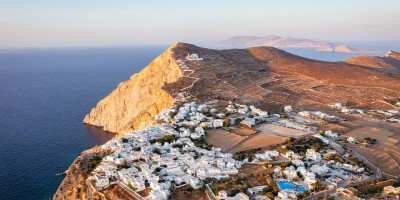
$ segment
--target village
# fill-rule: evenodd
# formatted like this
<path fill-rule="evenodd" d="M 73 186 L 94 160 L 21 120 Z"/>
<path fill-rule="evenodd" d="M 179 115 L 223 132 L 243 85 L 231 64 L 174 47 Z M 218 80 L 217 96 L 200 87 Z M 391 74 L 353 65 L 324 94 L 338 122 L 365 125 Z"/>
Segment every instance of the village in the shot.
<path fill-rule="evenodd" d="M 350 182 L 360 182 L 371 179 L 375 172 L 366 164 L 354 161 L 354 157 L 345 150 L 335 141 L 339 135 L 330 131 L 319 134 L 311 132 L 311 128 L 297 123 L 289 119 L 285 119 L 287 123 L 275 123 L 281 120 L 277 114 L 271 117 L 265 112 L 251 106 L 229 103 L 224 112 L 234 114 L 232 118 L 225 117 L 226 114 L 206 104 L 199 104 L 188 101 L 178 101 L 176 107 L 163 110 L 156 118 L 161 124 L 146 129 L 130 133 L 121 138 L 109 141 L 101 147 L 114 152 L 105 157 L 88 178 L 87 182 L 98 191 L 116 183 L 122 184 L 135 191 L 139 191 L 151 188 L 149 194 L 143 199 L 167 199 L 175 189 L 188 185 L 195 190 L 206 187 L 213 187 L 211 182 L 205 185 L 206 179 L 228 181 L 233 175 L 237 175 L 242 165 L 260 165 L 273 171 L 272 176 L 273 181 L 278 187 L 278 191 L 273 191 L 266 193 L 269 197 L 260 195 L 265 187 L 261 186 L 255 186 L 232 196 L 224 190 L 211 194 L 211 198 L 222 199 L 295 199 L 302 197 L 306 194 L 310 195 L 316 191 L 329 190 L 346 187 Z M 257 124 L 273 121 L 273 123 L 304 131 L 309 131 L 308 135 L 298 139 L 292 139 L 272 150 L 257 153 L 250 159 L 235 160 L 233 153 L 227 153 L 221 148 L 210 145 L 205 142 L 206 130 L 228 128 L 236 123 L 240 121 L 239 126 L 253 127 Z M 356 142 L 354 138 L 348 137 L 346 142 Z M 292 107 L 286 106 L 285 111 L 290 112 Z M 305 114 L 300 112 L 300 116 Z"/>
<path fill-rule="evenodd" d="M 373 139 L 365 141 L 348 135 L 340 135 L 330 130 L 321 131 L 314 125 L 326 121 L 335 121 L 341 118 L 318 111 L 296 111 L 288 104 L 281 113 L 270 114 L 253 106 L 218 100 L 206 102 L 197 102 L 196 99 L 186 94 L 187 97 L 174 100 L 174 107 L 162 110 L 154 119 L 159 123 L 146 129 L 129 133 L 120 138 L 112 140 L 101 146 L 104 151 L 110 152 L 92 172 L 86 181 L 89 194 L 100 194 L 114 185 L 118 185 L 126 190 L 136 199 L 174 199 L 174 195 L 184 189 L 184 193 L 200 191 L 209 199 L 227 199 L 231 200 L 264 199 L 286 200 L 327 198 L 332 199 L 360 199 L 354 187 L 373 181 L 382 179 L 382 172 L 365 158 L 350 148 L 352 144 L 373 142 Z M 341 112 L 363 114 L 371 111 L 348 109 L 338 103 L 331 106 Z M 392 117 L 387 121 L 396 122 L 396 111 L 382 111 L 378 113 Z M 201 61 L 197 54 L 186 56 L 186 61 Z M 183 60 L 177 60 L 183 70 L 190 71 Z M 396 187 L 384 189 L 390 193 L 397 193 Z M 199 79 L 190 76 L 191 72 L 187 77 L 195 79 L 192 85 Z"/>

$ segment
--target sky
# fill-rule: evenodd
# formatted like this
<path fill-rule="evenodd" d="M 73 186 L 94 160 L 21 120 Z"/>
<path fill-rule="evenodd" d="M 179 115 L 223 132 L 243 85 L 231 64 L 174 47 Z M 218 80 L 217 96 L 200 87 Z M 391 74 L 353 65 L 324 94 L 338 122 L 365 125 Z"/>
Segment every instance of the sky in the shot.
<path fill-rule="evenodd" d="M 400 0 L 274 0 L 248 0 L 244 1 L 226 0 L 204 0 L 192 1 L 162 0 L 158 1 L 152 0 L 70 0 L 66 1 L 56 0 L 0 0 L 0 47 L 6 48 L 23 47 L 105 46 L 118 46 L 171 44 L 177 42 L 197 42 L 224 39 L 242 35 L 260 36 L 275 35 L 331 41 L 400 41 Z"/>

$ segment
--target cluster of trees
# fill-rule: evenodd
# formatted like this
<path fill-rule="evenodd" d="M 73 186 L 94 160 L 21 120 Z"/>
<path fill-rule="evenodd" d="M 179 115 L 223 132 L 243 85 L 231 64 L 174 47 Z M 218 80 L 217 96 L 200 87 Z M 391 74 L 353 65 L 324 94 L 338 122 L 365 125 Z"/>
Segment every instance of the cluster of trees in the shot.
<path fill-rule="evenodd" d="M 130 168 L 130 166 L 125 159 L 122 163 L 123 164 L 117 165 L 117 168 L 122 168 L 126 169 Z"/>
<path fill-rule="evenodd" d="M 344 158 L 337 154 L 331 154 L 325 158 L 328 160 L 333 160 L 337 161 L 341 163 L 345 163 L 346 161 Z"/>
<path fill-rule="evenodd" d="M 95 157 L 91 159 L 90 159 L 87 165 L 87 168 L 83 170 L 82 175 L 82 176 L 85 180 L 93 170 L 101 163 L 102 159 L 101 157 Z"/>
<path fill-rule="evenodd" d="M 162 145 L 167 142 L 170 143 L 174 142 L 177 139 L 174 136 L 170 135 L 165 135 L 161 138 L 156 139 L 152 139 L 149 141 L 152 145 L 153 144 L 157 142 L 161 143 Z"/>
<path fill-rule="evenodd" d="M 314 191 L 321 191 L 326 189 L 325 185 L 319 181 L 318 181 L 313 184 L 312 185 L 314 189 Z"/>
<path fill-rule="evenodd" d="M 122 142 L 124 143 L 128 143 L 130 141 L 128 139 L 124 138 L 122 138 Z"/>
<path fill-rule="evenodd" d="M 102 159 L 101 157 L 95 157 L 89 161 L 88 166 L 88 171 L 92 171 L 93 170 L 101 163 Z"/>
<path fill-rule="evenodd" d="M 297 197 L 298 199 L 302 199 L 309 196 L 310 194 L 310 193 L 308 190 L 304 192 L 297 195 Z"/>
<path fill-rule="evenodd" d="M 369 137 L 367 137 L 363 139 L 362 142 L 366 144 L 376 144 L 377 142 L 377 140 Z"/>
<path fill-rule="evenodd" d="M 154 150 L 153 148 L 153 153 L 155 153 L 161 155 L 161 150 L 159 148 L 155 148 Z"/>
<path fill-rule="evenodd" d="M 249 161 L 251 161 L 255 155 L 256 154 L 261 153 L 261 148 L 255 148 L 257 149 L 252 149 L 238 152 L 234 154 L 234 159 L 239 160 L 243 160 L 247 158 L 249 158 Z"/>
<path fill-rule="evenodd" d="M 287 148 L 283 148 L 282 145 L 278 147 L 278 151 L 283 154 L 285 154 L 288 150 L 292 150 L 293 152 L 298 153 L 302 156 L 304 156 L 307 149 L 313 149 L 317 151 L 322 150 L 326 151 L 327 147 L 328 147 L 321 139 L 310 136 L 308 137 L 301 138 L 299 139 L 291 138 L 283 144 Z"/>
<path fill-rule="evenodd" d="M 191 139 L 191 140 L 195 145 L 196 146 L 203 149 L 210 150 L 211 150 L 213 146 L 212 144 L 208 144 L 205 140 L 203 136 L 197 139 L 198 140 Z"/>

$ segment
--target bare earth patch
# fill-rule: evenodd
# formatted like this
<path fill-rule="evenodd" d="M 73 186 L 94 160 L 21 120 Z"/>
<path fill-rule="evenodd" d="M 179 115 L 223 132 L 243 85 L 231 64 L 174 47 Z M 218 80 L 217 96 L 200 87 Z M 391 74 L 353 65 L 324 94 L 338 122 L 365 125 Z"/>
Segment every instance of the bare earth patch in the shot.
<path fill-rule="evenodd" d="M 349 131 L 349 127 L 348 129 L 347 127 L 336 124 L 329 123 L 325 125 L 324 130 L 330 130 L 336 133 L 345 133 Z"/>
<path fill-rule="evenodd" d="M 212 144 L 214 147 L 218 147 L 224 149 L 224 150 L 228 150 L 232 148 L 239 143 L 245 139 L 245 137 L 240 136 L 236 134 L 220 129 L 209 129 L 211 130 L 207 130 L 207 135 L 205 139 L 205 140 L 208 144 Z"/>
<path fill-rule="evenodd" d="M 274 124 L 262 124 L 254 128 L 260 131 L 260 134 L 270 135 L 281 136 L 287 137 L 300 138 L 308 134 L 307 132 L 294 129 L 276 125 Z"/>
<path fill-rule="evenodd" d="M 112 188 L 106 189 L 103 192 L 106 198 L 109 199 L 113 199 L 120 200 L 124 199 L 129 200 L 137 200 L 137 198 L 136 198 L 124 189 L 118 185 L 116 183 Z"/>
<path fill-rule="evenodd" d="M 188 185 L 174 190 L 169 198 L 169 200 L 206 200 L 208 199 L 204 191 L 198 190 L 188 191 L 188 188 L 192 187 Z"/>
<path fill-rule="evenodd" d="M 230 153 L 234 153 L 247 150 L 259 148 L 263 148 L 271 145 L 280 144 L 284 142 L 289 138 L 280 136 L 273 135 L 259 134 L 261 133 L 254 135 L 247 138 L 229 150 Z"/>
<path fill-rule="evenodd" d="M 243 136 L 249 136 L 257 133 L 258 131 L 258 130 L 246 127 L 239 127 L 241 128 L 233 129 L 232 132 L 233 132 Z"/>
<path fill-rule="evenodd" d="M 361 140 L 366 137 L 374 138 L 374 139 L 378 140 L 379 145 L 382 145 L 388 147 L 392 147 L 398 143 L 398 140 L 393 138 L 391 138 L 389 137 L 393 135 L 393 132 L 388 131 L 373 127 L 363 127 L 365 128 L 361 128 L 355 129 L 346 134 L 346 136 L 350 136 L 356 138 L 357 140 Z"/>

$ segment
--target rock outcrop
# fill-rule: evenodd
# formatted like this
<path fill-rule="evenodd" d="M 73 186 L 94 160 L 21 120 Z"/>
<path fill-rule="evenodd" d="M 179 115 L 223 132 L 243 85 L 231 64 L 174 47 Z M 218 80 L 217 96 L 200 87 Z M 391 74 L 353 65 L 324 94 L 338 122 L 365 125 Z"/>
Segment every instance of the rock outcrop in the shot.
<path fill-rule="evenodd" d="M 172 49 L 177 45 L 174 45 L 157 58 L 139 73 L 133 75 L 129 80 L 122 83 L 110 94 L 98 103 L 84 119 L 83 122 L 89 124 L 101 127 L 105 130 L 116 133 L 124 133 L 133 130 L 144 128 L 154 124 L 154 116 L 159 113 L 162 109 L 173 106 L 173 98 L 161 88 L 166 84 L 174 82 L 182 76 L 182 72 L 174 59 Z"/>
<path fill-rule="evenodd" d="M 390 58 L 392 58 L 400 61 L 400 53 L 397 52 L 392 50 L 388 50 L 390 51 L 385 55 L 385 57 Z"/>

